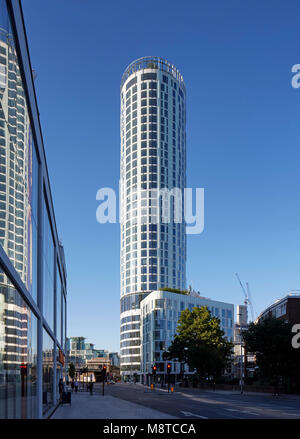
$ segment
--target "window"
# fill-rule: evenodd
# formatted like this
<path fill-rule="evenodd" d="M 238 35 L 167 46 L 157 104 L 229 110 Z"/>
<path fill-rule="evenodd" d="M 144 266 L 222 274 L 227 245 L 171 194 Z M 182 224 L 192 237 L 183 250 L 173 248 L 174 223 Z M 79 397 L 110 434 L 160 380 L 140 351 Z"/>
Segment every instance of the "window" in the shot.
<path fill-rule="evenodd" d="M 147 80 L 156 80 L 157 78 L 157 74 L 155 73 L 145 73 L 141 75 L 141 79 L 142 81 Z"/>
<path fill-rule="evenodd" d="M 129 81 L 126 86 L 126 90 L 127 90 L 132 86 L 137 83 L 137 78 L 135 77 Z"/>

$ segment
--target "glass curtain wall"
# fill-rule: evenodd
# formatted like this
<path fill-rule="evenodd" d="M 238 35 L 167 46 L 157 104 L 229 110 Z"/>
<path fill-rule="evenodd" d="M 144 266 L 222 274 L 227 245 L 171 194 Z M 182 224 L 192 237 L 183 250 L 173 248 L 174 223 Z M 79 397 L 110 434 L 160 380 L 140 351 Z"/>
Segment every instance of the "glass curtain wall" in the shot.
<path fill-rule="evenodd" d="M 37 110 L 31 98 L 34 94 L 31 79 L 28 81 L 28 71 L 31 67 L 23 50 L 25 44 L 16 44 L 16 40 L 24 43 L 23 23 L 17 22 L 12 26 L 11 18 L 14 10 L 19 9 L 18 2 L 0 0 L 0 242 L 1 254 L 0 279 L 0 418 L 35 418 L 54 405 L 53 390 L 54 377 L 63 376 L 64 372 L 62 365 L 54 358 L 54 346 L 65 350 L 66 324 L 66 273 L 62 248 L 58 242 L 47 173 L 45 167 L 43 147 L 40 143 L 39 128 L 34 115 Z M 37 347 L 39 319 L 43 322 L 43 347 L 39 354 L 43 367 L 42 382 L 37 382 L 37 366 L 38 354 Z M 42 389 L 43 397 L 43 408 L 37 406 L 37 388 Z M 38 239 L 42 240 L 40 261 L 38 261 Z M 42 224 L 38 223 L 38 208 L 41 208 Z M 38 279 L 39 268 L 42 268 L 42 279 Z M 42 297 L 43 309 L 38 308 Z M 57 287 L 55 296 L 55 281 L 57 277 Z M 38 291 L 38 281 L 43 287 Z M 23 58 L 20 64 L 19 55 Z M 42 231 L 39 236 L 39 225 Z M 4 273 L 10 273 L 10 278 Z"/>
<path fill-rule="evenodd" d="M 54 341 L 50 336 L 44 328 L 43 333 L 43 412 L 45 413 L 53 404 L 53 378 L 54 356 Z"/>
<path fill-rule="evenodd" d="M 57 273 L 56 278 L 57 282 L 56 287 L 56 313 L 57 317 L 56 324 L 56 336 L 59 343 L 62 344 L 62 286 L 61 277 L 58 266 L 57 267 Z"/>
<path fill-rule="evenodd" d="M 44 277 L 43 284 L 43 313 L 46 319 L 48 324 L 53 331 L 54 327 L 54 243 L 49 217 L 47 204 L 44 195 L 43 204 L 43 273 Z"/>
<path fill-rule="evenodd" d="M 6 8 L 6 1 L 0 0 L 0 243 L 18 272 L 25 285 L 36 301 L 37 297 L 37 221 L 38 165 L 29 116 L 13 35 Z"/>
<path fill-rule="evenodd" d="M 37 319 L 20 295 L 9 278 L 4 273 L 0 267 L 0 418 L 5 418 L 9 419 L 18 418 L 35 418 L 37 413 L 36 400 L 37 386 Z"/>

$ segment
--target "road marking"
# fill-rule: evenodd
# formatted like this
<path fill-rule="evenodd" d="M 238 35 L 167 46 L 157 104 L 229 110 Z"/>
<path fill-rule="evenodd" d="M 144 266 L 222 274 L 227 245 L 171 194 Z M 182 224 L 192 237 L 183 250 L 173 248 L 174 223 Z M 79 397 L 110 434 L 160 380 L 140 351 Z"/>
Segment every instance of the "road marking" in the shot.
<path fill-rule="evenodd" d="M 191 412 L 182 411 L 180 412 L 184 414 L 184 416 L 191 416 L 200 418 L 204 419 L 208 419 L 208 418 L 203 416 L 191 413 Z"/>
<path fill-rule="evenodd" d="M 299 418 L 300 414 L 298 413 L 296 413 L 284 412 L 279 413 L 282 415 L 293 416 L 298 416 Z"/>
<path fill-rule="evenodd" d="M 266 408 L 271 409 L 273 406 L 269 404 L 261 404 L 257 405 L 258 409 L 259 407 L 263 408 Z"/>
<path fill-rule="evenodd" d="M 253 415 L 257 416 L 261 416 L 260 415 L 254 412 L 252 412 L 245 410 L 241 410 L 235 409 L 225 408 L 225 410 L 235 412 L 244 413 Z"/>
<path fill-rule="evenodd" d="M 257 416 L 260 416 L 260 414 L 257 414 L 257 413 L 244 410 L 244 411 L 241 412 L 244 413 L 245 413 Z"/>

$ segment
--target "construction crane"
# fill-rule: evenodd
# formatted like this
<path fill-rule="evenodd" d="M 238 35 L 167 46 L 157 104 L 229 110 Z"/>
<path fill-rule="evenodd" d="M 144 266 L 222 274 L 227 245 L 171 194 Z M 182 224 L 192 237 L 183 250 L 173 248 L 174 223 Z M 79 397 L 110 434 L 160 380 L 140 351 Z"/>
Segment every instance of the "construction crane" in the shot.
<path fill-rule="evenodd" d="M 249 284 L 248 281 L 246 284 L 247 292 L 241 281 L 237 273 L 236 272 L 236 276 L 239 282 L 243 292 L 245 296 L 244 303 L 248 308 L 248 305 L 251 305 L 250 306 L 252 321 L 256 320 L 255 319 L 255 314 L 251 298 L 251 296 Z"/>
<path fill-rule="evenodd" d="M 250 290 L 249 284 L 247 281 L 246 285 L 247 291 L 248 303 L 250 306 L 251 314 L 253 322 L 256 318 L 256 314 L 253 307 L 251 295 Z"/>

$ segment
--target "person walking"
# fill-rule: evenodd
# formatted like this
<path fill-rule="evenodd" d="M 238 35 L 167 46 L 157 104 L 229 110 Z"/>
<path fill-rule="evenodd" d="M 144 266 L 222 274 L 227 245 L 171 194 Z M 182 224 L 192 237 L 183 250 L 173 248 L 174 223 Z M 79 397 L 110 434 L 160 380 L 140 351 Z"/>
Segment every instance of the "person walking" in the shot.
<path fill-rule="evenodd" d="M 71 384 L 72 393 L 74 390 L 74 379 L 72 379 Z"/>
<path fill-rule="evenodd" d="M 64 383 L 62 378 L 60 378 L 59 383 L 59 387 L 58 385 L 59 389 L 60 399 L 60 403 L 62 403 L 62 395 L 64 391 Z"/>
<path fill-rule="evenodd" d="M 74 384 L 75 390 L 76 393 L 78 390 L 78 382 L 76 378 L 75 380 Z"/>

